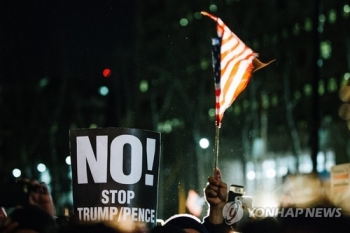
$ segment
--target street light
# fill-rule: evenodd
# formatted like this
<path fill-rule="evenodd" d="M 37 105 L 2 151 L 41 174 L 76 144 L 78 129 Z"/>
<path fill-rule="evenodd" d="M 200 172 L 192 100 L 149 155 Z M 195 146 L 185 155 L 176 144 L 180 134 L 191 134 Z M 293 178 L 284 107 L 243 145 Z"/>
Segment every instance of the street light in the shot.
<path fill-rule="evenodd" d="M 202 138 L 201 140 L 200 138 L 199 144 L 201 148 L 205 149 L 209 147 L 209 143 L 208 139 L 204 138 Z"/>
<path fill-rule="evenodd" d="M 21 170 L 16 168 L 14 169 L 13 169 L 12 173 L 14 177 L 18 178 L 19 177 L 21 176 Z"/>
<path fill-rule="evenodd" d="M 276 176 L 276 172 L 275 169 L 271 169 L 273 168 L 269 169 L 266 171 L 266 176 L 269 178 L 274 178 Z"/>
<path fill-rule="evenodd" d="M 37 166 L 37 170 L 42 173 L 43 172 L 46 170 L 46 165 L 42 163 L 39 163 Z"/>
<path fill-rule="evenodd" d="M 67 165 L 71 165 L 71 157 L 69 156 L 67 156 L 65 160 L 65 161 Z"/>
<path fill-rule="evenodd" d="M 250 180 L 254 180 L 256 176 L 255 172 L 253 171 L 249 171 L 247 174 L 247 178 Z"/>

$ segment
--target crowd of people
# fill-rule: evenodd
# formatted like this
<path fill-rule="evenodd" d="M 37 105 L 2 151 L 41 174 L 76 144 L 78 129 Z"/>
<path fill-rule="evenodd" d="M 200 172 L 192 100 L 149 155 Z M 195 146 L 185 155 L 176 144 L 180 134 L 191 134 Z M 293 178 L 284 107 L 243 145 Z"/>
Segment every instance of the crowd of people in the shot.
<path fill-rule="evenodd" d="M 300 232 L 304 233 L 317 232 L 348 232 L 350 228 L 350 218 L 345 214 L 341 212 L 335 216 L 308 216 L 294 205 L 284 206 L 285 210 L 289 209 L 300 214 L 298 216 L 290 215 L 270 217 L 249 217 L 242 221 L 237 221 L 229 225 L 224 216 L 224 209 L 228 203 L 228 193 L 229 187 L 222 179 L 221 174 L 219 169 L 215 169 L 214 175 L 208 177 L 208 182 L 204 190 L 204 194 L 209 207 L 207 216 L 201 220 L 193 215 L 187 214 L 175 214 L 164 222 L 149 229 L 144 225 L 140 224 L 135 224 L 130 227 L 123 227 L 122 224 L 114 225 L 109 222 L 99 222 L 83 223 L 76 221 L 74 217 L 61 218 L 55 217 L 55 207 L 49 189 L 45 183 L 41 183 L 35 180 L 23 179 L 17 181 L 28 188 L 28 201 L 26 205 L 22 206 L 18 206 L 8 213 L 2 207 L 0 217 L 0 233 L 91 233 L 99 232 L 104 233 L 225 233 L 234 232 L 253 233 L 257 232 L 276 233 L 281 233 Z M 323 202 L 308 208 L 337 208 L 329 202 Z M 232 218 L 236 213 L 230 212 Z"/>

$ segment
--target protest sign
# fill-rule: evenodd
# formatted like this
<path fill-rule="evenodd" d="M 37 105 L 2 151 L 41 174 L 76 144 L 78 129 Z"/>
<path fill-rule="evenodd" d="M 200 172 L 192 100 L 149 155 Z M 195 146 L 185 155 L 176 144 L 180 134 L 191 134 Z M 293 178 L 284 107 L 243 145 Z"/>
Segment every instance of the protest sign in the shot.
<path fill-rule="evenodd" d="M 121 223 L 130 221 L 143 223 L 149 227 L 155 226 L 157 217 L 158 179 L 160 155 L 160 133 L 145 130 L 125 128 L 103 128 L 99 129 L 76 129 L 70 130 L 70 144 L 72 167 L 73 197 L 74 214 L 81 222 L 108 221 Z"/>

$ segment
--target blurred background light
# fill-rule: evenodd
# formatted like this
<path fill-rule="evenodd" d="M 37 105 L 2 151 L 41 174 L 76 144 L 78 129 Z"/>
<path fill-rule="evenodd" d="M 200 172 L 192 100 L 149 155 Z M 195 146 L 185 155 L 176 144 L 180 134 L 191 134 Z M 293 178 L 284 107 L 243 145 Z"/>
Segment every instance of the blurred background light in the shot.
<path fill-rule="evenodd" d="M 99 89 L 99 94 L 103 96 L 104 96 L 108 95 L 109 91 L 108 87 L 104 86 L 101 86 Z"/>
<path fill-rule="evenodd" d="M 37 170 L 40 172 L 44 172 L 46 169 L 46 165 L 42 163 L 39 163 L 37 166 Z"/>
<path fill-rule="evenodd" d="M 211 4 L 209 8 L 211 12 L 217 12 L 217 6 L 215 4 L 212 4 L 212 6 Z"/>
<path fill-rule="evenodd" d="M 186 18 L 182 18 L 180 21 L 180 25 L 183 26 L 187 26 L 188 24 L 188 20 Z"/>
<path fill-rule="evenodd" d="M 21 176 L 21 170 L 16 168 L 14 169 L 13 169 L 12 173 L 15 178 L 16 176 L 16 178 Z"/>
<path fill-rule="evenodd" d="M 65 160 L 65 161 L 67 165 L 71 165 L 71 157 L 69 156 L 67 156 Z"/>
<path fill-rule="evenodd" d="M 250 180 L 254 180 L 256 176 L 255 172 L 253 171 L 249 171 L 247 174 L 247 178 Z"/>
<path fill-rule="evenodd" d="M 142 93 L 144 93 L 148 91 L 148 84 L 147 80 L 142 80 L 140 83 L 139 88 Z"/>
<path fill-rule="evenodd" d="M 199 144 L 201 148 L 205 149 L 209 147 L 209 140 L 205 138 L 201 138 L 203 139 L 200 139 Z"/>
<path fill-rule="evenodd" d="M 274 178 L 276 175 L 276 170 L 271 168 L 272 169 L 268 169 L 266 172 L 266 176 L 269 178 Z"/>
<path fill-rule="evenodd" d="M 106 79 L 107 78 L 111 76 L 111 70 L 107 68 L 103 70 L 103 75 Z"/>

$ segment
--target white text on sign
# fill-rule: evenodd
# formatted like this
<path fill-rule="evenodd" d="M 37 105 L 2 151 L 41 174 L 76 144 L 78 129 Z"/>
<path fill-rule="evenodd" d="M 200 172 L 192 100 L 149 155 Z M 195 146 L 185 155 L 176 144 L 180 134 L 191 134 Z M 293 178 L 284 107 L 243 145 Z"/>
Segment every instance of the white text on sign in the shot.
<path fill-rule="evenodd" d="M 116 203 L 123 204 L 130 204 L 131 198 L 132 200 L 135 196 L 135 195 L 134 191 L 128 190 L 129 191 L 121 190 L 103 190 L 101 194 L 102 197 L 101 202 L 104 204 L 112 204 Z"/>
<path fill-rule="evenodd" d="M 109 169 L 111 177 L 115 182 L 122 184 L 135 184 L 140 181 L 142 174 L 143 148 L 142 142 L 136 137 L 132 135 L 119 135 L 113 139 L 110 145 L 110 167 Z M 107 183 L 108 141 L 108 136 L 96 136 L 96 155 L 95 155 L 90 141 L 88 136 L 81 136 L 76 138 L 77 146 L 77 178 L 78 184 L 88 184 L 88 179 L 87 164 L 89 168 L 93 179 L 95 183 Z M 152 171 L 155 152 L 156 139 L 147 138 L 146 146 L 147 170 Z M 124 161 L 124 145 L 128 145 L 131 147 L 130 160 L 130 174 L 125 174 L 123 169 Z M 145 185 L 153 186 L 153 174 L 145 174 Z"/>
<path fill-rule="evenodd" d="M 142 208 L 128 207 L 119 207 L 121 208 L 115 207 L 80 207 L 77 208 L 79 220 L 88 221 L 103 221 L 112 220 L 120 222 L 121 221 L 125 221 L 131 219 L 132 221 L 147 222 L 155 223 L 155 210 L 153 209 Z"/>

